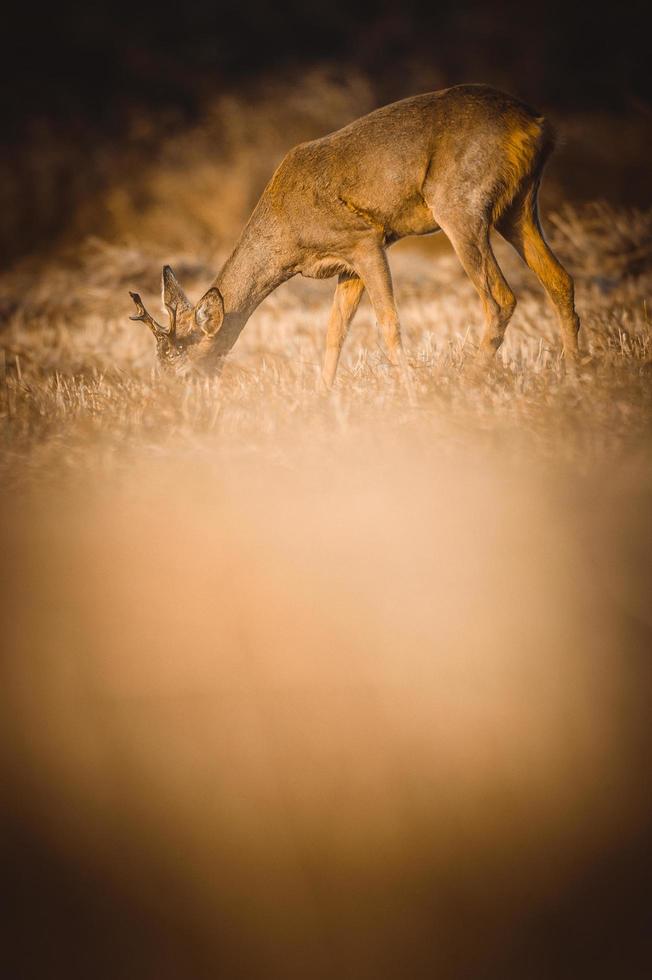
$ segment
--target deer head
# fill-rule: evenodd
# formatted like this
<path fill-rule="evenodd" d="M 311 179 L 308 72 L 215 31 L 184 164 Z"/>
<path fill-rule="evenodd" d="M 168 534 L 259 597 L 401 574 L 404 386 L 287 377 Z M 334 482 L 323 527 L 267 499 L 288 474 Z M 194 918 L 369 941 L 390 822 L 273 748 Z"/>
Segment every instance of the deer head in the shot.
<path fill-rule="evenodd" d="M 130 292 L 138 313 L 129 319 L 143 322 L 150 328 L 156 341 L 158 359 L 163 369 L 184 373 L 195 368 L 201 370 L 215 370 L 217 364 L 227 351 L 219 342 L 218 335 L 224 320 L 224 304 L 219 289 L 213 285 L 194 307 L 178 282 L 170 266 L 165 265 L 162 272 L 162 300 L 168 314 L 168 327 L 162 326 L 149 314 L 138 293 Z"/>

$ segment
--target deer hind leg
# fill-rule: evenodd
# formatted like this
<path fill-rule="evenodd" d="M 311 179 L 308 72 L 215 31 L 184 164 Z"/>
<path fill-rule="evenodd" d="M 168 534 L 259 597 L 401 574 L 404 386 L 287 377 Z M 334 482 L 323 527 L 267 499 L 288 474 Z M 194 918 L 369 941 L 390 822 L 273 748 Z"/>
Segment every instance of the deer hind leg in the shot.
<path fill-rule="evenodd" d="M 364 284 L 358 276 L 340 275 L 336 289 L 328 325 L 322 379 L 323 386 L 328 390 L 332 387 L 335 377 L 342 347 L 350 325 L 357 309 L 364 290 Z"/>
<path fill-rule="evenodd" d="M 573 364 L 578 358 L 578 335 L 580 324 L 574 305 L 574 284 L 572 278 L 563 267 L 545 241 L 539 221 L 537 203 L 537 188 L 533 188 L 496 223 L 501 234 L 516 250 L 542 284 L 556 312 L 560 327 L 565 357 Z"/>
<path fill-rule="evenodd" d="M 483 361 L 490 362 L 503 342 L 505 331 L 516 306 L 516 299 L 497 262 L 491 247 L 488 224 L 484 223 L 474 228 L 462 223 L 441 222 L 441 226 L 454 248 L 462 265 L 480 296 L 485 316 L 485 328 L 480 345 L 480 354 Z"/>

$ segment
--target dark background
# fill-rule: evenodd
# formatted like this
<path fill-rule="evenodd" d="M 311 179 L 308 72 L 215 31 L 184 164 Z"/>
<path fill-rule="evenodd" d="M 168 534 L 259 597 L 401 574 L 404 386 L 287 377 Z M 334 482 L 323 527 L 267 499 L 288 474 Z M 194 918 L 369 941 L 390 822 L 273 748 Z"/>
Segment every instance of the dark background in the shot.
<path fill-rule="evenodd" d="M 421 2 L 417 0 L 377 3 L 306 0 L 282 3 L 188 0 L 184 3 L 105 1 L 76 7 L 54 5 L 38 14 L 32 6 L 16 4 L 5 18 L 4 68 L 9 76 L 2 107 L 19 129 L 34 118 L 80 119 L 92 125 L 118 125 L 125 105 L 136 103 L 155 110 L 170 103 L 186 112 L 196 111 L 211 90 L 244 84 L 254 75 L 326 58 L 357 66 L 390 87 L 413 60 L 430 60 L 448 81 L 510 79 L 524 97 L 564 107 L 591 106 L 623 111 L 650 97 L 649 3 L 639 2 L 613 3 L 606 7 L 549 0 L 543 4 L 516 2 Z"/>
<path fill-rule="evenodd" d="M 81 197 L 100 193 L 107 179 L 96 159 L 105 146 L 115 157 L 116 148 L 133 139 L 133 117 L 150 119 L 149 136 L 139 135 L 143 155 L 154 153 L 161 126 L 182 128 L 197 121 L 215 95 L 233 91 L 243 98 L 266 78 L 299 77 L 313 64 L 328 64 L 331 73 L 357 71 L 371 81 L 377 105 L 419 90 L 467 81 L 483 81 L 502 86 L 554 115 L 588 112 L 634 121 L 643 147 L 652 129 L 648 3 L 630 0 L 603 8 L 554 0 L 541 4 L 468 0 L 453 2 L 350 3 L 342 0 L 275 3 L 196 0 L 139 3 L 102 0 L 82 5 L 52 6 L 44 10 L 19 2 L 3 14 L 2 103 L 4 146 L 0 199 L 6 220 L 0 237 L 0 256 L 10 259 L 55 240 Z M 622 175 L 605 174 L 601 196 L 625 203 L 646 203 L 646 180 L 626 170 Z M 605 139 L 619 143 L 624 137 L 605 128 Z"/>

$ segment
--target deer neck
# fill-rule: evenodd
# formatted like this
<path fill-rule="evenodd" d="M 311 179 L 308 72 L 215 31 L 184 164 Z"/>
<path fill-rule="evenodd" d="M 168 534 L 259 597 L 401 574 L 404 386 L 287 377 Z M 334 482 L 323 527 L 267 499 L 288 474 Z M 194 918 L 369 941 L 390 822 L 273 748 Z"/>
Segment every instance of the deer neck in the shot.
<path fill-rule="evenodd" d="M 287 234 L 283 234 L 279 220 L 261 200 L 244 229 L 234 250 L 214 282 L 219 289 L 224 302 L 225 314 L 225 325 L 229 324 L 238 333 L 261 302 L 276 288 L 294 274 L 292 256 L 284 244 Z"/>

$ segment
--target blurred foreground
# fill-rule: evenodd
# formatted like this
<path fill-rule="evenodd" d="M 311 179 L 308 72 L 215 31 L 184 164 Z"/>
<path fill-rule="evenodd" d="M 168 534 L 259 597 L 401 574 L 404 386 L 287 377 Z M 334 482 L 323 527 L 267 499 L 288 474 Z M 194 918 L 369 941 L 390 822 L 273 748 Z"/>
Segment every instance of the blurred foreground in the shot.
<path fill-rule="evenodd" d="M 526 458 L 527 468 L 502 451 L 425 452 L 408 432 L 405 444 L 351 446 L 317 462 L 307 454 L 229 461 L 182 452 L 76 487 L 5 499 L 1 549 L 6 577 L 3 591 L 2 778 L 8 822 L 3 832 L 10 929 L 3 945 L 14 977 L 496 977 L 643 977 L 649 975 L 647 877 L 649 793 L 651 467 L 633 454 L 616 474 L 599 465 L 584 473 Z"/>

